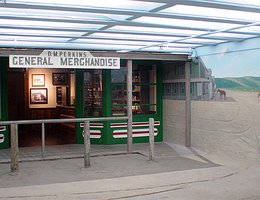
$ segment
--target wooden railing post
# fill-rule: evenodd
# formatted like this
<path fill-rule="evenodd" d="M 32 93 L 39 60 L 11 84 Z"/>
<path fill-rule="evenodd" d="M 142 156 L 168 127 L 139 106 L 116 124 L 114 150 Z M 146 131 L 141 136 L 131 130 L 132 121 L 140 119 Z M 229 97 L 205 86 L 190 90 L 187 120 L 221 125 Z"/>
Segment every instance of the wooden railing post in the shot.
<path fill-rule="evenodd" d="M 149 118 L 149 160 L 153 161 L 154 159 L 154 118 Z"/>
<path fill-rule="evenodd" d="M 46 124 L 42 123 L 42 158 L 46 157 L 45 156 L 45 125 Z"/>
<path fill-rule="evenodd" d="M 18 124 L 12 124 L 10 125 L 11 127 L 11 174 L 15 174 L 18 173 L 19 169 L 19 165 L 18 150 Z"/>
<path fill-rule="evenodd" d="M 132 92 L 132 60 L 128 60 L 127 63 L 127 114 L 128 118 L 127 125 L 127 151 L 128 153 L 132 153 L 132 146 L 133 141 L 132 130 L 132 120 L 133 122 L 132 115 L 132 101 L 133 97 Z"/>
<path fill-rule="evenodd" d="M 185 92 L 186 96 L 185 101 L 185 146 L 187 147 L 191 147 L 191 104 L 190 87 L 190 66 L 191 66 L 190 62 L 186 62 L 185 65 Z"/>
<path fill-rule="evenodd" d="M 90 121 L 85 121 L 84 124 L 84 167 L 86 168 L 90 167 Z"/>

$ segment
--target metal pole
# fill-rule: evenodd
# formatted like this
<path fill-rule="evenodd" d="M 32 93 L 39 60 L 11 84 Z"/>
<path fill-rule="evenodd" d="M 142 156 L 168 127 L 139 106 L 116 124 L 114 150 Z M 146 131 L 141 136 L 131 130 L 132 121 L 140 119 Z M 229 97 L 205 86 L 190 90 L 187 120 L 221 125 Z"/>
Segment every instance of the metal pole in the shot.
<path fill-rule="evenodd" d="M 149 160 L 153 161 L 154 159 L 154 118 L 149 118 Z"/>
<path fill-rule="evenodd" d="M 127 60 L 127 114 L 128 118 L 127 127 L 127 152 L 130 153 L 132 152 L 132 98 L 133 100 L 132 95 L 132 60 Z"/>
<path fill-rule="evenodd" d="M 18 124 L 11 124 L 11 174 L 16 174 L 19 170 L 19 166 L 18 149 Z"/>
<path fill-rule="evenodd" d="M 90 167 L 90 121 L 85 121 L 84 124 L 84 167 L 86 168 Z"/>
<path fill-rule="evenodd" d="M 42 123 L 42 158 L 46 157 L 45 156 L 45 125 L 46 124 Z"/>
<path fill-rule="evenodd" d="M 186 62 L 185 65 L 185 91 L 186 95 L 185 104 L 185 146 L 187 147 L 191 147 L 191 105 L 190 88 L 190 70 L 191 64 L 190 62 Z"/>

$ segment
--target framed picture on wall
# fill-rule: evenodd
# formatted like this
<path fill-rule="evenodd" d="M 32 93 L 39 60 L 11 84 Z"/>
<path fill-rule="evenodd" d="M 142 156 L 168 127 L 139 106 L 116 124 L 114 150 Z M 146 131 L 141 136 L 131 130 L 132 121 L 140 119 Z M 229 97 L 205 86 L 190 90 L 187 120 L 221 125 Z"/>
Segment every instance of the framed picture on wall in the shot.
<path fill-rule="evenodd" d="M 62 87 L 56 87 L 56 103 L 59 105 L 63 104 L 62 103 Z"/>
<path fill-rule="evenodd" d="M 32 74 L 32 86 L 35 87 L 45 86 L 45 74 Z"/>
<path fill-rule="evenodd" d="M 67 85 L 68 83 L 68 74 L 66 73 L 52 73 L 52 84 L 55 85 Z"/>
<path fill-rule="evenodd" d="M 31 88 L 30 91 L 30 103 L 33 104 L 48 104 L 48 92 L 47 88 Z"/>

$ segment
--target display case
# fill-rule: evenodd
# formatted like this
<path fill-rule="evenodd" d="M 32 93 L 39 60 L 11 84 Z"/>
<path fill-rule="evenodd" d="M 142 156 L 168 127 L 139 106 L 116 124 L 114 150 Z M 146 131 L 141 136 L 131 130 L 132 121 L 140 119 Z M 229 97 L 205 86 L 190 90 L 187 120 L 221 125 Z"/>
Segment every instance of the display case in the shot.
<path fill-rule="evenodd" d="M 135 65 L 137 66 L 133 66 L 132 79 L 132 113 L 140 115 L 145 114 L 156 114 L 156 73 L 155 66 L 141 66 Z M 111 78 L 112 82 L 112 115 L 126 115 L 127 111 L 127 94 L 126 71 L 126 67 L 121 67 L 121 69 L 116 71 L 117 70 L 112 70 Z"/>
<path fill-rule="evenodd" d="M 89 70 L 84 73 L 84 114 L 86 117 L 91 116 L 101 116 L 102 114 L 102 71 L 100 70 Z"/>
<path fill-rule="evenodd" d="M 114 82 L 112 85 L 112 111 L 113 115 L 125 115 L 127 112 L 127 105 L 126 107 L 127 101 L 127 89 L 126 82 L 124 81 L 122 82 Z M 133 73 L 132 84 L 132 98 L 133 96 L 132 103 L 132 107 L 133 113 L 137 113 L 140 111 L 141 93 L 141 73 L 139 72 L 135 72 Z"/>

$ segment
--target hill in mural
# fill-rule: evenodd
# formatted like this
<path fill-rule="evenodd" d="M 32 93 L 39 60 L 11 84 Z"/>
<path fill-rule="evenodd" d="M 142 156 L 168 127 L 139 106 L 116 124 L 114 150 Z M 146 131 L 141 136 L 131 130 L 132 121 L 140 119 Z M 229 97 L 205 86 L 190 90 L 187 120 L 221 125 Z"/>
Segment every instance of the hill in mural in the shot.
<path fill-rule="evenodd" d="M 238 90 L 256 91 L 260 90 L 260 77 L 255 77 L 247 76 L 245 77 L 221 78 L 215 78 L 216 86 L 218 88 L 222 88 Z"/>

